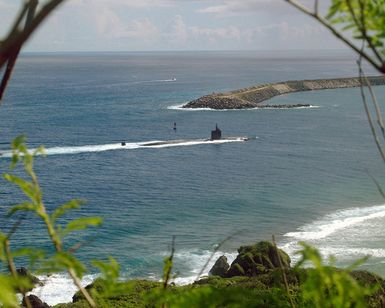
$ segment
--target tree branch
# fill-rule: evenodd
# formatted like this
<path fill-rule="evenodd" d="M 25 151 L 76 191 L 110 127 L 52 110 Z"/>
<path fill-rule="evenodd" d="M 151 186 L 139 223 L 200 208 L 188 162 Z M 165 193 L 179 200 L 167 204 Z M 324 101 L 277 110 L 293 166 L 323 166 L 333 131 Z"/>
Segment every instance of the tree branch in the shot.
<path fill-rule="evenodd" d="M 347 38 L 330 24 L 326 19 L 320 16 L 315 12 L 313 12 L 308 9 L 297 1 L 295 0 L 283 0 L 285 1 L 307 15 L 315 19 L 325 27 L 333 33 L 333 35 L 343 42 L 360 55 L 365 59 L 374 67 L 380 72 L 385 73 L 385 64 L 381 58 L 379 64 L 367 53 L 363 50 L 359 48 L 354 44 Z"/>
<path fill-rule="evenodd" d="M 31 35 L 37 28 L 52 12 L 52 11 L 66 0 L 52 0 L 46 4 L 39 12 L 35 17 L 28 28 L 21 31 L 17 30 L 6 38 L 0 46 L 0 68 L 5 64 L 12 54 L 13 54 L 28 40 Z"/>
<path fill-rule="evenodd" d="M 12 72 L 21 49 L 21 45 L 17 50 L 15 50 L 13 54 L 9 57 L 6 69 L 3 76 L 0 86 L 0 104 L 1 106 L 2 99 L 9 80 L 11 76 Z M 31 0 L 25 7 L 28 9 L 24 10 L 24 8 L 21 16 L 27 15 L 24 29 L 28 28 L 32 22 L 35 14 L 37 5 L 38 5 L 38 1 L 36 0 Z M 21 23 L 21 19 L 20 19 L 17 24 Z"/>
<path fill-rule="evenodd" d="M 356 14 L 357 13 L 355 13 L 350 1 L 346 1 L 351 15 L 363 38 L 368 44 L 373 53 L 382 64 L 383 60 L 377 49 L 373 44 L 371 38 L 368 36 L 367 31 L 365 13 L 365 4 L 360 0 L 359 2 L 360 8 L 360 12 L 359 19 Z"/>
<path fill-rule="evenodd" d="M 15 222 L 15 223 L 9 232 L 4 240 L 4 250 L 6 258 L 8 264 L 8 268 L 13 278 L 16 279 L 18 278 L 18 275 L 14 261 L 11 251 L 10 244 L 10 239 L 20 226 L 22 222 L 25 218 L 25 214 L 23 216 L 19 218 L 17 222 Z M 17 287 L 20 292 L 27 307 L 28 308 L 33 308 L 29 299 L 26 295 L 27 291 L 24 287 L 20 286 Z"/>
<path fill-rule="evenodd" d="M 373 124 L 372 117 L 371 117 L 366 98 L 363 87 L 364 87 L 364 81 L 363 72 L 361 64 L 361 56 L 360 58 L 357 62 L 359 69 L 359 76 L 361 83 L 360 89 L 361 91 L 361 95 L 364 106 L 365 111 L 370 126 L 371 132 L 379 152 L 383 161 L 385 162 L 385 154 L 381 146 L 377 133 Z"/>

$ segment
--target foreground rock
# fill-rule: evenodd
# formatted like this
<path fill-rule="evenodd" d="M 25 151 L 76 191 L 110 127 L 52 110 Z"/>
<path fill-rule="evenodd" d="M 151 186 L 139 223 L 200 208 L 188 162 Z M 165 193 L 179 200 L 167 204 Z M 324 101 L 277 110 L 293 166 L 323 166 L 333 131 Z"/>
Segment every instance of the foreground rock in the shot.
<path fill-rule="evenodd" d="M 35 287 L 36 286 L 43 286 L 44 284 L 40 279 L 30 273 L 29 270 L 24 267 L 21 267 L 16 270 L 16 271 L 19 276 L 26 277 L 30 280 L 31 284 Z M 32 287 L 29 291 L 33 289 Z"/>
<path fill-rule="evenodd" d="M 50 306 L 46 303 L 44 302 L 36 296 L 34 295 L 29 295 L 27 297 L 32 308 L 49 308 Z M 27 307 L 25 300 L 24 299 L 22 303 L 23 307 Z"/>
<path fill-rule="evenodd" d="M 306 104 L 286 105 L 261 105 L 262 102 L 280 95 L 296 92 L 329 89 L 360 87 L 361 83 L 360 78 L 337 78 L 335 79 L 299 80 L 276 83 L 265 84 L 224 93 L 216 93 L 199 98 L 190 102 L 183 106 L 183 108 L 200 108 L 223 109 L 235 109 L 264 108 L 291 108 L 306 107 L 311 105 Z M 372 86 L 385 85 L 385 76 L 373 76 L 368 78 Z"/>
<path fill-rule="evenodd" d="M 256 244 L 251 246 L 241 246 L 238 250 L 238 254 L 237 258 L 233 262 L 229 270 L 226 274 L 226 277 L 243 276 L 249 276 L 249 277 L 268 272 L 270 270 L 278 268 L 282 267 L 286 269 L 290 267 L 290 257 L 282 250 L 274 247 L 274 245 L 269 242 L 260 242 Z"/>
<path fill-rule="evenodd" d="M 227 261 L 227 257 L 225 256 L 221 256 L 215 263 L 214 265 L 209 272 L 210 277 L 211 276 L 214 276 L 225 277 L 228 270 L 229 270 L 230 266 Z"/>

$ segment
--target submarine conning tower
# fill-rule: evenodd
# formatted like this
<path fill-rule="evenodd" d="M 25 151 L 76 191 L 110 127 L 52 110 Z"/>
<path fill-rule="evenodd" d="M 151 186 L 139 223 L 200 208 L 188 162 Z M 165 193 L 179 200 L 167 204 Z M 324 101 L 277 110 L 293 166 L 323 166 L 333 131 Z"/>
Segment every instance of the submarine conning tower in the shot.
<path fill-rule="evenodd" d="M 218 127 L 217 123 L 216 125 L 216 129 L 212 131 L 211 132 L 211 140 L 217 140 L 221 139 L 222 136 L 221 131 Z"/>

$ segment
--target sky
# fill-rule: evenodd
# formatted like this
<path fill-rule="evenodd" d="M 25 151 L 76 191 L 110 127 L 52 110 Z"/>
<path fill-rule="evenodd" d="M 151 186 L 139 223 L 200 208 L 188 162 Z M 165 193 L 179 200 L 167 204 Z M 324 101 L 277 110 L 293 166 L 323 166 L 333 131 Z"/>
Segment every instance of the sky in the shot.
<path fill-rule="evenodd" d="M 283 0 L 67 0 L 64 5 L 58 8 L 37 31 L 27 44 L 25 50 L 33 51 L 120 51 L 201 50 L 260 50 L 323 49 L 345 49 L 344 45 L 336 40 L 328 31 L 324 29 L 314 20 L 295 9 Z M 6 34 L 23 2 L 22 0 L 0 0 L 0 32 L 1 38 Z M 313 5 L 313 0 L 303 0 L 303 4 Z M 321 4 L 326 7 L 329 0 L 320 0 Z"/>

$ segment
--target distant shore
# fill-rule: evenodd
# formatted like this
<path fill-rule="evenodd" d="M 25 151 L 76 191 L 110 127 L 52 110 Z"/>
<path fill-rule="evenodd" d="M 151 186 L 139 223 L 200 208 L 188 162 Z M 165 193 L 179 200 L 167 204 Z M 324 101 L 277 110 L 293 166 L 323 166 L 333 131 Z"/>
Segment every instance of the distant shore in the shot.
<path fill-rule="evenodd" d="M 297 92 L 330 89 L 359 87 L 361 84 L 360 78 L 356 77 L 350 78 L 323 79 L 309 80 L 297 80 L 274 83 L 263 84 L 224 93 L 215 93 L 203 96 L 184 105 L 183 108 L 196 108 L 225 109 L 238 109 L 261 108 L 288 108 L 309 107 L 309 104 L 298 104 L 292 105 L 288 104 L 284 105 L 265 105 L 261 103 L 276 96 Z M 385 85 L 385 76 L 372 76 L 367 78 L 373 86 L 381 85 Z"/>

